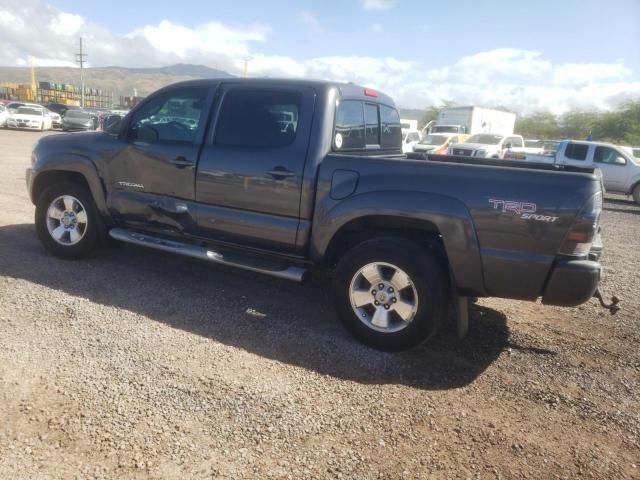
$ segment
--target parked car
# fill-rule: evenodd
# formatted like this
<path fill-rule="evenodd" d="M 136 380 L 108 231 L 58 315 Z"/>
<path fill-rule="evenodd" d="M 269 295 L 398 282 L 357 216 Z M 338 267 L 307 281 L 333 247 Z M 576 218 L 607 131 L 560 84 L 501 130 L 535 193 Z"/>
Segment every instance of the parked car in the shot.
<path fill-rule="evenodd" d="M 423 128 L 423 133 L 449 133 L 468 134 L 472 135 L 490 132 L 505 135 L 513 135 L 516 117 L 515 113 L 472 106 L 460 106 L 458 107 L 447 107 L 440 110 L 436 121 L 430 122 Z"/>
<path fill-rule="evenodd" d="M 65 115 L 68 110 L 81 110 L 80 106 L 73 105 L 69 105 L 61 103 L 50 103 L 46 105 L 49 110 L 56 113 L 61 116 L 62 119 Z"/>
<path fill-rule="evenodd" d="M 81 110 L 70 109 L 65 112 L 65 114 L 62 120 L 62 131 L 68 131 L 95 130 L 96 128 L 94 118 L 89 114 Z"/>
<path fill-rule="evenodd" d="M 413 146 L 417 144 L 421 139 L 421 134 L 419 130 L 403 129 L 402 134 L 402 144 L 403 152 L 407 153 L 413 151 Z"/>
<path fill-rule="evenodd" d="M 449 155 L 482 158 L 503 158 L 506 151 L 517 152 L 522 152 L 524 148 L 524 141 L 523 137 L 519 135 L 485 134 L 475 134 L 468 138 L 464 143 L 452 144 L 449 148 Z"/>
<path fill-rule="evenodd" d="M 62 126 L 62 119 L 60 115 L 58 113 L 45 109 L 45 110 L 51 118 L 52 126 L 52 128 L 61 128 Z"/>
<path fill-rule="evenodd" d="M 42 107 L 33 105 L 26 105 L 18 108 L 15 112 L 11 113 L 7 119 L 7 127 L 12 129 L 45 130 L 50 130 L 52 127 L 51 118 Z"/>
<path fill-rule="evenodd" d="M 458 134 L 428 134 L 423 137 L 421 141 L 413 145 L 413 151 L 419 153 L 429 153 L 433 154 L 446 155 L 450 144 L 458 143 L 464 142 L 470 135 Z"/>
<path fill-rule="evenodd" d="M 6 104 L 6 108 L 9 114 L 14 113 L 18 110 L 17 109 L 23 106 L 27 105 L 27 103 L 25 102 L 11 102 Z"/>
<path fill-rule="evenodd" d="M 561 141 L 554 156 L 527 155 L 526 161 L 542 163 L 550 163 L 560 166 L 566 165 L 575 166 L 583 166 L 600 169 L 602 175 L 605 189 L 610 192 L 632 196 L 635 202 L 640 205 L 640 160 L 636 158 L 624 147 L 607 143 L 569 140 Z"/>
<path fill-rule="evenodd" d="M 9 115 L 9 113 L 6 108 L 5 105 L 0 103 L 0 128 L 5 128 L 6 126 L 6 122 Z"/>
<path fill-rule="evenodd" d="M 404 158 L 399 114 L 391 97 L 358 85 L 316 81 L 236 78 L 222 80 L 194 80 L 167 86 L 140 102 L 119 124 L 115 121 L 107 131 L 44 137 L 36 143 L 26 175 L 30 199 L 36 206 L 36 231 L 44 246 L 54 255 L 70 259 L 86 255 L 102 244 L 103 237 L 296 281 L 303 281 L 311 271 L 324 269 L 331 273 L 335 307 L 346 327 L 359 339 L 376 348 L 395 350 L 414 346 L 434 334 L 451 310 L 461 334 L 466 324 L 467 298 L 489 296 L 535 300 L 554 305 L 576 306 L 596 295 L 600 276 L 599 218 L 602 207 L 602 181 L 592 168 L 556 167 L 531 163 L 443 157 L 438 160 L 417 161 Z M 169 115 L 178 100 L 182 105 L 181 118 L 194 119 L 198 128 L 192 129 L 175 121 L 166 123 L 154 120 Z M 289 112 L 298 119 L 295 128 L 283 130 L 279 122 L 280 112 Z M 77 265 L 78 276 L 86 265 Z"/>

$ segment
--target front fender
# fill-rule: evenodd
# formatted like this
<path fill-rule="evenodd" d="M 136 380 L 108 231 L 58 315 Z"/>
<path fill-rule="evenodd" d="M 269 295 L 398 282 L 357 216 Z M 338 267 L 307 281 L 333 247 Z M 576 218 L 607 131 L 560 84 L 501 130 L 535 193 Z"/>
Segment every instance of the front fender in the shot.
<path fill-rule="evenodd" d="M 82 175 L 86 181 L 89 187 L 98 211 L 104 216 L 108 218 L 109 214 L 106 205 L 105 193 L 96 167 L 89 157 L 76 153 L 55 152 L 47 155 L 36 155 L 35 162 L 31 170 L 29 184 L 29 192 L 32 202 L 35 204 L 37 200 L 34 193 L 38 184 L 38 178 L 43 178 L 42 175 L 53 172 L 72 172 Z"/>
<path fill-rule="evenodd" d="M 388 216 L 415 221 L 430 222 L 437 227 L 442 237 L 451 270 L 458 288 L 467 290 L 481 295 L 485 292 L 479 246 L 471 215 L 463 203 L 453 198 L 442 195 L 411 191 L 378 191 L 356 195 L 339 202 L 323 202 L 317 207 L 314 217 L 310 251 L 312 260 L 319 261 L 324 257 L 331 241 L 348 222 L 370 216 Z"/>

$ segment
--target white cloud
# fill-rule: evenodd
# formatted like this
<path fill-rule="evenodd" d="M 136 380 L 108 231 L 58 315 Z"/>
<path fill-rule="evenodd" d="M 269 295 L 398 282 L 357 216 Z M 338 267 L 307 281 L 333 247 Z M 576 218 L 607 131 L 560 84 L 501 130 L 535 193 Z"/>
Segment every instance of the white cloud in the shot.
<path fill-rule="evenodd" d="M 406 58 L 329 55 L 306 58 L 296 58 L 280 54 L 265 54 L 261 49 L 270 36 L 278 34 L 264 25 L 230 25 L 212 21 L 193 26 L 182 25 L 165 20 L 153 25 L 143 25 L 125 35 L 116 34 L 77 15 L 61 11 L 39 0 L 4 0 L 0 12 L 0 65 L 28 66 L 32 57 L 37 65 L 74 65 L 78 36 L 83 36 L 90 66 L 105 66 L 112 65 L 140 67 L 169 65 L 177 62 L 209 65 L 240 75 L 244 67 L 243 57 L 251 57 L 248 70 L 250 75 L 318 78 L 359 83 L 388 93 L 402 106 L 408 108 L 423 108 L 448 101 L 486 106 L 504 106 L 525 113 L 540 110 L 562 113 L 571 109 L 612 109 L 625 99 L 640 97 L 640 78 L 621 60 L 598 64 L 553 62 L 538 51 L 501 48 L 465 56 L 456 61 L 430 69 L 420 62 Z M 310 12 L 301 12 L 299 18 L 306 26 L 322 28 L 317 17 Z"/>
<path fill-rule="evenodd" d="M 386 10 L 391 8 L 396 4 L 395 0 L 360 0 L 360 3 L 363 10 Z"/>
<path fill-rule="evenodd" d="M 382 24 L 378 23 L 374 23 L 369 26 L 369 30 L 374 33 L 380 33 L 384 31 L 384 28 Z"/>
<path fill-rule="evenodd" d="M 316 33 L 320 33 L 324 30 L 318 18 L 314 13 L 307 11 L 303 11 L 298 14 L 298 19 L 304 26 L 308 28 L 312 31 Z"/>
<path fill-rule="evenodd" d="M 49 28 L 56 34 L 66 36 L 75 36 L 83 25 L 85 23 L 83 18 L 79 15 L 61 12 L 52 19 Z"/>

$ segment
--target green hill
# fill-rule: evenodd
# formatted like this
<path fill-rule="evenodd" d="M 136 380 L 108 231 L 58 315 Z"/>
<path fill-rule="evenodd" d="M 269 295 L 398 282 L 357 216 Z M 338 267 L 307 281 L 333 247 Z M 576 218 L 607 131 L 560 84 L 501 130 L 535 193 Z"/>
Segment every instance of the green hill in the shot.
<path fill-rule="evenodd" d="M 145 96 L 166 85 L 179 81 L 197 78 L 226 78 L 233 77 L 229 73 L 202 65 L 177 64 L 169 66 L 154 68 L 101 67 L 85 69 L 85 83 L 87 88 L 94 88 L 109 92 L 113 92 L 115 96 L 133 96 L 136 89 L 138 96 Z M 80 69 L 71 67 L 36 67 L 35 71 L 37 81 L 42 81 L 80 85 Z M 0 85 L 7 83 L 16 83 L 29 84 L 31 80 L 31 69 L 27 67 L 0 67 Z"/>

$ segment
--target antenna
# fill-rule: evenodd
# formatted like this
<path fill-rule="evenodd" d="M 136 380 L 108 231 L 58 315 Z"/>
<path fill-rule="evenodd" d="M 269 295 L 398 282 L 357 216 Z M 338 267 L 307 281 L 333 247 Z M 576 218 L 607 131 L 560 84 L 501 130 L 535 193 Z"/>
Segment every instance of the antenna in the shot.
<path fill-rule="evenodd" d="M 83 53 L 83 46 L 82 37 L 80 37 L 79 42 L 79 53 L 75 54 L 76 59 L 76 63 L 80 64 L 81 84 L 81 107 L 84 108 L 85 104 L 85 92 L 84 69 L 84 65 L 86 61 L 87 54 Z"/>

